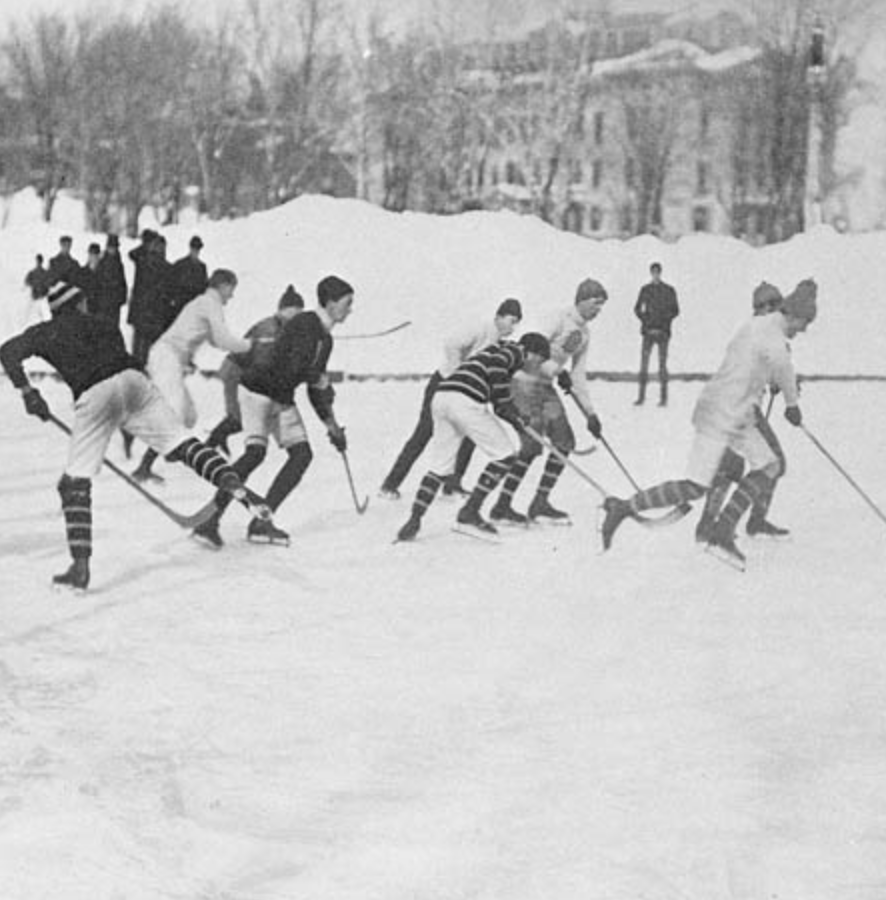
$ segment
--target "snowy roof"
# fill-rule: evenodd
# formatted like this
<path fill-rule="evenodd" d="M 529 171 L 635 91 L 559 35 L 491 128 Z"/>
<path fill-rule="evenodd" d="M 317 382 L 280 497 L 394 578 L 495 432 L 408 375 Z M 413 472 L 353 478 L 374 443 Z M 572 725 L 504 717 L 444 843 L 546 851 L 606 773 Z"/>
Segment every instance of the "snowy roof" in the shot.
<path fill-rule="evenodd" d="M 721 71 L 750 61 L 758 55 L 759 51 L 750 47 L 738 47 L 715 53 L 709 53 L 697 45 L 689 41 L 674 39 L 665 39 L 650 47 L 629 55 L 613 59 L 602 60 L 594 65 L 594 74 L 598 76 L 622 74 L 626 72 L 659 69 L 693 68 L 703 71 Z"/>

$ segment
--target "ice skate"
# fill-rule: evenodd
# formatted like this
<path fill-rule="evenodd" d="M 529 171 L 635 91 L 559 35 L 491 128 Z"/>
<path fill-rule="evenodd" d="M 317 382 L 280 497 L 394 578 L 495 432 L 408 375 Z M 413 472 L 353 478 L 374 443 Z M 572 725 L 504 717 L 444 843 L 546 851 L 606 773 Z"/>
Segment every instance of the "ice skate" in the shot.
<path fill-rule="evenodd" d="M 284 546 L 289 546 L 290 541 L 289 534 L 276 526 L 269 518 L 255 517 L 250 522 L 247 531 L 247 538 L 250 542 L 257 543 L 261 543 L 276 544 Z"/>
<path fill-rule="evenodd" d="M 790 532 L 788 529 L 778 526 L 764 519 L 757 521 L 749 519 L 746 526 L 746 532 L 749 537 L 755 538 L 784 539 L 790 536 Z"/>
<path fill-rule="evenodd" d="M 73 560 L 72 564 L 66 572 L 53 576 L 53 586 L 58 589 L 69 589 L 77 593 L 81 593 L 85 592 L 89 585 L 90 577 L 89 560 L 85 558 L 78 558 Z"/>
<path fill-rule="evenodd" d="M 601 530 L 601 536 L 604 551 L 608 550 L 611 546 L 615 532 L 624 520 L 632 515 L 631 507 L 627 502 L 611 495 L 605 499 L 603 505 L 605 515 Z"/>
<path fill-rule="evenodd" d="M 466 498 L 470 496 L 470 492 L 461 484 L 460 480 L 454 480 L 445 482 L 442 489 L 443 496 L 450 497 L 464 497 Z"/>
<path fill-rule="evenodd" d="M 218 549 L 222 548 L 224 543 L 219 531 L 220 519 L 219 515 L 216 513 L 206 522 L 192 530 L 192 536 L 212 547 Z"/>
<path fill-rule="evenodd" d="M 484 519 L 476 508 L 469 503 L 460 509 L 456 518 L 456 523 L 453 527 L 453 531 L 471 537 L 495 543 L 499 543 L 498 532 L 494 525 Z"/>
<path fill-rule="evenodd" d="M 401 497 L 399 490 L 382 486 L 378 492 L 378 497 L 385 500 L 394 501 L 399 500 Z"/>
<path fill-rule="evenodd" d="M 571 525 L 572 522 L 569 514 L 552 506 L 549 501 L 548 497 L 544 495 L 536 495 L 529 507 L 528 514 L 529 519 L 536 522 L 560 525 Z"/>
<path fill-rule="evenodd" d="M 706 548 L 708 552 L 739 571 L 745 571 L 746 563 L 746 556 L 736 547 L 734 536 L 731 532 L 721 527 L 714 527 Z"/>
<path fill-rule="evenodd" d="M 490 519 L 495 522 L 517 526 L 527 527 L 529 524 L 529 517 L 513 509 L 509 499 L 500 497 L 490 511 Z"/>
<path fill-rule="evenodd" d="M 412 515 L 407 521 L 399 530 L 395 542 L 405 542 L 414 540 L 420 529 L 420 517 Z"/>
<path fill-rule="evenodd" d="M 166 483 L 163 477 L 152 471 L 151 467 L 140 464 L 131 474 L 132 479 L 140 484 L 146 484 L 150 483 L 160 485 Z"/>

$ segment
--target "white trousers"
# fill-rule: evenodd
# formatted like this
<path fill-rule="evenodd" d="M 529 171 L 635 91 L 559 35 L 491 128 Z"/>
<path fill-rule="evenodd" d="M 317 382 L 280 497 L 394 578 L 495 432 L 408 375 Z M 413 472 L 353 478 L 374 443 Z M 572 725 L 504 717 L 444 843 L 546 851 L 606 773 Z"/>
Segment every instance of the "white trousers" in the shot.
<path fill-rule="evenodd" d="M 186 385 L 187 363 L 161 338 L 150 349 L 147 366 L 150 377 L 175 412 L 188 428 L 192 428 L 197 422 L 197 413 L 193 398 Z"/>
<path fill-rule="evenodd" d="M 490 459 L 502 459 L 517 452 L 518 446 L 516 439 L 489 407 L 481 404 L 458 392 L 437 390 L 432 398 L 433 434 L 428 451 L 429 470 L 437 475 L 444 476 L 454 473 L 457 454 L 463 438 L 468 437 Z"/>
<path fill-rule="evenodd" d="M 286 449 L 299 443 L 307 441 L 307 433 L 301 416 L 295 404 L 283 405 L 265 396 L 248 390 L 241 386 L 239 395 L 242 424 L 246 443 L 261 444 L 267 445 L 269 437 L 273 437 L 281 448 Z"/>
<path fill-rule="evenodd" d="M 122 427 L 163 456 L 192 436 L 153 383 L 140 371 L 129 369 L 107 378 L 81 394 L 74 406 L 74 419 L 65 472 L 71 477 L 92 478 L 99 473 L 110 440 L 116 430 Z"/>

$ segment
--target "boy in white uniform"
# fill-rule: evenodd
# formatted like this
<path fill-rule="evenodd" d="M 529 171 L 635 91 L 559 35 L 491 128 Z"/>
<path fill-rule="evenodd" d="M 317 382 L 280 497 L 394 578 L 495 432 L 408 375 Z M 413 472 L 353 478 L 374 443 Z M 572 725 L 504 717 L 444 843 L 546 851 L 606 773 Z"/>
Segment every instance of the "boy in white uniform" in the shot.
<path fill-rule="evenodd" d="M 192 371 L 197 350 L 205 343 L 230 353 L 248 353 L 252 347 L 252 340 L 235 336 L 229 329 L 224 318 L 224 307 L 233 296 L 237 285 L 237 277 L 231 270 L 217 269 L 212 274 L 206 292 L 186 305 L 173 323 L 151 347 L 148 359 L 148 373 L 163 395 L 188 428 L 193 427 L 197 419 L 196 407 L 185 381 L 186 376 Z M 158 453 L 149 448 L 133 475 L 137 481 L 160 480 L 151 470 Z"/>
<path fill-rule="evenodd" d="M 746 557 L 735 545 L 735 531 L 738 521 L 751 505 L 769 492 L 780 471 L 780 460 L 756 426 L 755 411 L 767 386 L 774 383 L 785 397 L 785 417 L 794 427 L 802 423 L 796 378 L 787 341 L 805 330 L 817 315 L 815 281 L 805 280 L 784 300 L 780 311 L 764 316 L 755 316 L 743 325 L 730 342 L 720 368 L 702 390 L 693 413 L 695 433 L 685 480 L 666 482 L 639 492 L 627 500 L 609 496 L 604 502 L 606 514 L 602 530 L 604 550 L 609 548 L 615 532 L 623 520 L 647 509 L 682 505 L 704 496 L 712 486 L 724 455 L 730 450 L 744 458 L 749 469 L 714 522 L 707 542 L 742 565 Z"/>

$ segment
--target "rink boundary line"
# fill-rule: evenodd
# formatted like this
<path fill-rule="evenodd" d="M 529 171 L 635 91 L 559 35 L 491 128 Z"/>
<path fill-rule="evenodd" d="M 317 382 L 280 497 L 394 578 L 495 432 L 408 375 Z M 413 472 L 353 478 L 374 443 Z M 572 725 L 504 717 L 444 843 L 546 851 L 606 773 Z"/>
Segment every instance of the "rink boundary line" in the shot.
<path fill-rule="evenodd" d="M 432 373 L 347 373 L 340 370 L 333 370 L 328 372 L 331 381 L 337 383 L 348 381 L 356 382 L 377 381 L 422 381 L 428 379 Z M 799 382 L 886 382 L 886 374 L 816 373 L 818 374 L 798 374 L 797 378 Z M 638 373 L 598 370 L 588 372 L 588 380 L 616 383 L 637 383 Z M 669 374 L 669 382 L 702 382 L 710 380 L 713 373 L 697 372 L 678 372 Z M 50 378 L 57 381 L 61 380 L 55 371 L 28 370 L 28 376 L 36 380 Z M 198 373 L 209 380 L 219 378 L 217 371 L 199 369 Z M 653 384 L 658 381 L 657 375 L 650 374 L 648 383 Z M 0 379 L 8 380 L 6 373 L 0 370 Z"/>

